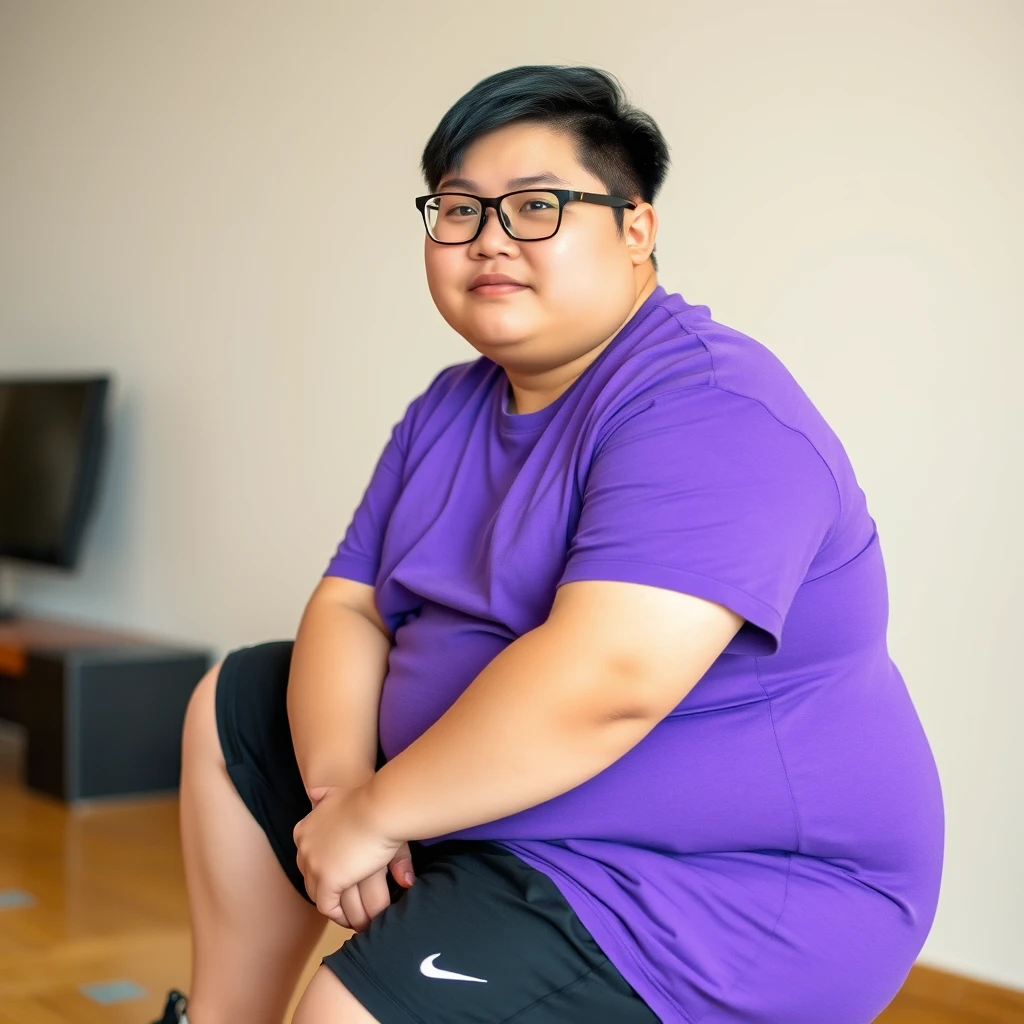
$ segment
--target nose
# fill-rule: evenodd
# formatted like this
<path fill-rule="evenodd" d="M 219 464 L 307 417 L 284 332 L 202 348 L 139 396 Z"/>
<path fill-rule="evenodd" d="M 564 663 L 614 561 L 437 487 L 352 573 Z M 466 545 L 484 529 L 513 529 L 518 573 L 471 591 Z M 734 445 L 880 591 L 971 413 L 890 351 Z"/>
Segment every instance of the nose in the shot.
<path fill-rule="evenodd" d="M 518 243 L 510 237 L 499 222 L 500 210 L 490 207 L 483 211 L 484 221 L 482 228 L 478 236 L 470 245 L 470 256 L 475 258 L 486 259 L 498 254 L 513 256 L 518 255 L 519 251 Z"/>

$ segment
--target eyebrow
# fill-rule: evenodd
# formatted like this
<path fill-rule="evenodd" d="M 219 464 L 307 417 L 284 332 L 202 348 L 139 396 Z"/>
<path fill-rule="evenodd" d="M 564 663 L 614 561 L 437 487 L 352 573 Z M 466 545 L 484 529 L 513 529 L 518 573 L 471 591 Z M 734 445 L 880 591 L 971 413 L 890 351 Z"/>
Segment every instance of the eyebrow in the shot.
<path fill-rule="evenodd" d="M 510 189 L 524 188 L 538 184 L 556 184 L 570 186 L 569 182 L 551 172 L 544 172 L 534 175 L 509 179 L 507 184 Z M 455 188 L 474 189 L 478 187 L 475 182 L 469 179 L 456 177 L 446 179 L 437 186 L 438 190 Z"/>

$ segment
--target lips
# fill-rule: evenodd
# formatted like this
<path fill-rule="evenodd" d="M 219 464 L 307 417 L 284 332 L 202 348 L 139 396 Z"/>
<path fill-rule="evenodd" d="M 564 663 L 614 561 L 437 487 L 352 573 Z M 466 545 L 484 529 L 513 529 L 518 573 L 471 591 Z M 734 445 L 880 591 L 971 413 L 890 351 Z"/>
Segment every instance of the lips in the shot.
<path fill-rule="evenodd" d="M 489 286 L 507 286 L 526 287 L 524 284 L 504 275 L 495 274 L 480 275 L 474 279 L 469 288 L 470 291 Z"/>

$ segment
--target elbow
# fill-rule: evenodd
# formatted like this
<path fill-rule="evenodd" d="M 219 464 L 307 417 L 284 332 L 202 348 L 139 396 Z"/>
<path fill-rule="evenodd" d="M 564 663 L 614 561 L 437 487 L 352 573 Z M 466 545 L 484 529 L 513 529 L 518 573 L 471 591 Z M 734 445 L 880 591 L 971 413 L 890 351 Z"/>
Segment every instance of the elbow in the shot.
<path fill-rule="evenodd" d="M 602 695 L 602 719 L 608 722 L 658 720 L 662 716 L 656 702 L 650 698 L 654 673 L 651 667 L 643 658 L 631 653 L 620 653 L 607 658 L 603 673 L 606 683 Z"/>
<path fill-rule="evenodd" d="M 653 727 L 671 710 L 671 706 L 666 706 L 666 696 L 655 683 L 655 674 L 642 659 L 621 657 L 606 662 L 604 675 L 605 683 L 594 696 L 598 720 L 603 724 L 627 722 L 639 723 L 649 728 Z"/>
<path fill-rule="evenodd" d="M 647 707 L 636 703 L 620 703 L 604 708 L 599 715 L 599 721 L 603 724 L 612 724 L 625 721 L 639 721 L 644 722 L 658 719 Z"/>

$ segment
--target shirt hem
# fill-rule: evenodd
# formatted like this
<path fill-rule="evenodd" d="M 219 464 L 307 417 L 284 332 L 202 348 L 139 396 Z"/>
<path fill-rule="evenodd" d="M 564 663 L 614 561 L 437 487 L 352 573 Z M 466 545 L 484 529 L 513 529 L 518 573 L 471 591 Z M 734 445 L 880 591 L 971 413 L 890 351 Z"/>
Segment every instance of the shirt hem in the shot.
<path fill-rule="evenodd" d="M 328 565 L 323 575 L 328 576 L 345 578 L 370 585 L 375 585 L 377 573 L 377 568 L 371 564 L 344 556 L 340 557 L 334 556 Z"/>

